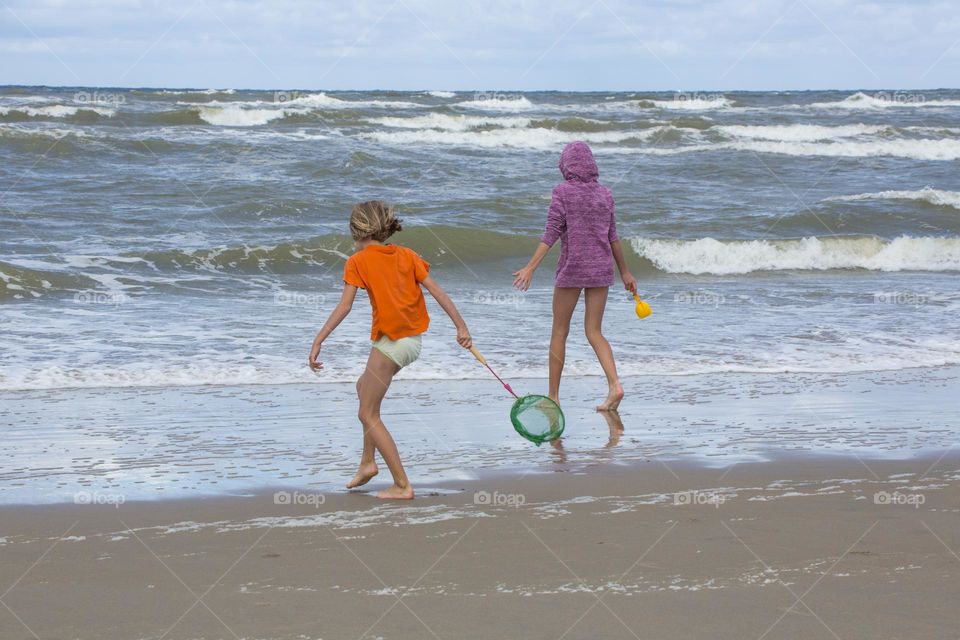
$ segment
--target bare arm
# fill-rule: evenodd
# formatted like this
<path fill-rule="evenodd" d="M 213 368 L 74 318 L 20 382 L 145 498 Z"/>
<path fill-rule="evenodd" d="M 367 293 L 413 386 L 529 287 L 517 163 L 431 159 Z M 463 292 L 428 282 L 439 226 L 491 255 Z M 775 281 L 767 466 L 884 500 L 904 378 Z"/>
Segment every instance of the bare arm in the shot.
<path fill-rule="evenodd" d="M 308 361 L 310 367 L 314 370 L 318 370 L 322 368 L 322 363 L 318 361 L 321 346 L 323 342 L 339 325 L 347 316 L 350 312 L 358 289 L 356 286 L 345 284 L 341 298 L 318 333 L 313 342 Z"/>
<path fill-rule="evenodd" d="M 457 330 L 457 342 L 466 349 L 472 347 L 472 339 L 470 335 L 465 322 L 455 305 L 448 295 L 438 283 L 428 275 L 421 283 L 434 298 L 451 319 Z"/>
<path fill-rule="evenodd" d="M 527 265 L 514 273 L 515 279 L 513 285 L 517 288 L 524 291 L 528 289 L 535 271 L 551 248 L 552 247 L 541 241 Z"/>
<path fill-rule="evenodd" d="M 535 271 L 551 248 L 563 235 L 566 231 L 566 219 L 564 207 L 558 186 L 552 193 L 550 206 L 547 213 L 547 220 L 544 233 L 534 254 L 526 266 L 513 273 L 514 279 L 513 286 L 523 291 L 528 289 Z"/>
<path fill-rule="evenodd" d="M 636 280 L 630 272 L 625 260 L 623 249 L 620 240 L 616 239 L 610 243 L 613 257 L 623 281 L 625 290 L 629 291 L 634 294 L 638 293 Z"/>

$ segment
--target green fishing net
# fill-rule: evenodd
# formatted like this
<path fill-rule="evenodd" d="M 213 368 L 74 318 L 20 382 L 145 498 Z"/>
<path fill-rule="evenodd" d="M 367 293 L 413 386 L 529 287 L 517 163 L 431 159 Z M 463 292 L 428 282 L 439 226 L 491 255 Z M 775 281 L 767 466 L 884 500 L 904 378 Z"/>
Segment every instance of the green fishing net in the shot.
<path fill-rule="evenodd" d="M 521 436 L 537 445 L 555 440 L 562 435 L 565 425 L 564 415 L 559 405 L 548 397 L 537 395 L 527 395 L 517 399 L 512 406 L 510 414 L 511 421 L 515 429 Z"/>

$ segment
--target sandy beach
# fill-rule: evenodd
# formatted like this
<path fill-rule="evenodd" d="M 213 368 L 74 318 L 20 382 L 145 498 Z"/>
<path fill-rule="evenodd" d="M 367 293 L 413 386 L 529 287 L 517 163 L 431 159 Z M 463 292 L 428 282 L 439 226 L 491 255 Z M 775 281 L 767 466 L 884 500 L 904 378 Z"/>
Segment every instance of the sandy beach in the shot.
<path fill-rule="evenodd" d="M 285 639 L 356 638 L 945 638 L 956 631 L 955 597 L 960 587 L 957 522 L 960 511 L 960 459 L 955 455 L 899 461 L 867 461 L 851 457 L 785 458 L 718 469 L 658 461 L 545 475 L 492 474 L 470 483 L 452 484 L 421 494 L 412 504 L 380 503 L 362 491 L 346 495 L 267 491 L 246 497 L 105 504 L 2 508 L 0 567 L 10 590 L 3 594 L 0 633 L 3 638 Z"/>
<path fill-rule="evenodd" d="M 4 398 L 16 420 L 2 465 L 4 506 L 0 507 L 0 570 L 6 582 L 0 600 L 0 637 L 15 639 L 125 639 L 538 638 L 943 638 L 954 632 L 958 620 L 953 604 L 960 585 L 958 521 L 960 514 L 960 454 L 952 450 L 957 427 L 949 399 L 958 389 L 955 369 L 853 375 L 717 376 L 628 379 L 629 401 L 620 416 L 604 418 L 591 408 L 602 379 L 573 377 L 565 387 L 568 430 L 560 446 L 535 447 L 512 433 L 504 413 L 509 404 L 494 382 L 436 381 L 427 397 L 419 381 L 398 381 L 384 415 L 396 436 L 418 495 L 411 503 L 381 503 L 371 494 L 388 483 L 386 470 L 361 492 L 342 489 L 360 451 L 349 385 L 331 384 L 142 390 L 84 390 L 9 394 Z M 75 412 L 96 407 L 95 397 L 111 409 L 109 414 Z M 536 391 L 536 380 L 518 384 Z"/>
<path fill-rule="evenodd" d="M 342 489 L 356 466 L 360 445 L 353 384 L 316 378 L 313 383 L 3 390 L 4 445 L 0 460 L 0 638 L 15 640 L 284 640 L 466 638 L 905 638 L 950 638 L 957 628 L 956 595 L 960 590 L 960 461 L 956 407 L 960 370 L 949 366 L 838 373 L 723 373 L 624 377 L 627 396 L 618 417 L 593 411 L 604 385 L 600 376 L 569 376 L 561 390 L 568 426 L 561 444 L 535 447 L 512 432 L 507 415 L 511 400 L 493 379 L 399 379 L 384 404 L 384 417 L 397 440 L 418 497 L 411 503 L 384 504 L 371 496 L 390 482 L 384 469 L 365 492 Z M 544 379 L 513 377 L 520 392 L 543 392 Z"/>

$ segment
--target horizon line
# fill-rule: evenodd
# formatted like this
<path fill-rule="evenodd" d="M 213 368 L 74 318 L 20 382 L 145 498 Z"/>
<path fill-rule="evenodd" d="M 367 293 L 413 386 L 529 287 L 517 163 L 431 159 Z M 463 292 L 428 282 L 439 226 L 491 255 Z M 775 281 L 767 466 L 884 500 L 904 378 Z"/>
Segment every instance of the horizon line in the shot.
<path fill-rule="evenodd" d="M 687 89 L 501 89 L 476 88 L 464 89 L 412 88 L 401 89 L 379 88 L 286 88 L 219 87 L 162 86 L 87 85 L 10 84 L 0 84 L 0 89 L 16 88 L 71 89 L 165 90 L 188 91 L 250 91 L 273 92 L 290 91 L 335 92 L 373 92 L 422 93 L 444 91 L 455 93 L 580 93 L 636 93 L 640 92 L 657 93 L 764 93 L 851 91 L 863 92 L 870 91 L 960 91 L 960 87 L 931 87 L 927 88 L 911 87 L 878 87 L 874 88 L 858 87 L 832 88 L 709 89 L 705 88 Z"/>

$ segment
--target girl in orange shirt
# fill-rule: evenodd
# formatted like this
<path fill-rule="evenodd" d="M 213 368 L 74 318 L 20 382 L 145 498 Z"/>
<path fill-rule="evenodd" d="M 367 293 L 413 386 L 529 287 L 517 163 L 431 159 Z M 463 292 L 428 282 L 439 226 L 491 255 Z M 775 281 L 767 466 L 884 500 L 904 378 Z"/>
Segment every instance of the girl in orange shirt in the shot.
<path fill-rule="evenodd" d="M 381 419 L 380 412 L 381 403 L 394 375 L 419 357 L 421 346 L 421 334 L 428 329 L 429 319 L 421 287 L 426 288 L 452 320 L 457 330 L 457 342 L 466 349 L 473 345 L 466 324 L 449 296 L 429 275 L 429 264 L 409 248 L 384 243 L 390 236 L 401 230 L 401 220 L 395 217 L 394 209 L 381 201 L 369 201 L 353 206 L 350 219 L 350 228 L 357 252 L 346 261 L 344 272 L 344 288 L 339 302 L 314 340 L 308 362 L 313 371 L 323 369 L 318 359 L 322 343 L 351 311 L 358 287 L 366 290 L 372 307 L 371 349 L 365 370 L 356 385 L 359 402 L 359 419 L 363 427 L 363 450 L 358 471 L 346 487 L 354 488 L 365 484 L 378 473 L 373 450 L 379 451 L 393 477 L 394 485 L 376 495 L 383 499 L 413 499 L 414 492 L 404 471 L 396 445 Z"/>

